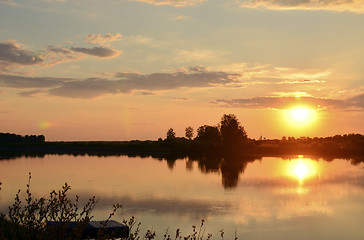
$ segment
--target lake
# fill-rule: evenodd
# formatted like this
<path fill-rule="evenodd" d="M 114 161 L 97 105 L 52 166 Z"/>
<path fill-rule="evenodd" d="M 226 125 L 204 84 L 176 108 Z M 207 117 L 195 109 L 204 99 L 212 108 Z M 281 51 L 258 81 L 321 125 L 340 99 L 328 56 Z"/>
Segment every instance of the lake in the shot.
<path fill-rule="evenodd" d="M 24 193 L 28 178 L 28 172 L 32 172 L 31 191 L 36 197 L 47 196 L 52 189 L 58 190 L 66 181 L 72 188 L 71 195 L 78 194 L 85 201 L 94 195 L 100 200 L 93 211 L 94 220 L 102 220 L 107 218 L 112 210 L 112 205 L 120 202 L 123 206 L 112 219 L 119 221 L 135 216 L 137 222 L 141 222 L 141 236 L 148 229 L 156 230 L 157 239 L 162 239 L 166 231 L 174 238 L 176 229 L 180 228 L 183 236 L 192 233 L 192 225 L 200 226 L 201 219 L 205 219 L 205 238 L 208 232 L 213 235 L 212 239 L 221 239 L 219 230 L 224 229 L 224 239 L 234 239 L 235 231 L 239 239 L 310 239 L 321 240 L 363 239 L 364 233 L 363 223 L 364 215 L 364 163 L 359 161 L 339 159 L 326 160 L 319 158 L 314 159 L 303 156 L 296 156 L 288 158 L 272 157 L 265 157 L 257 159 L 203 159 L 199 160 L 183 159 L 161 159 L 120 156 L 99 157 L 95 156 L 47 155 L 43 157 L 23 157 L 0 161 L 0 180 L 3 184 L 0 193 L 0 208 L 2 212 L 7 212 L 7 206 L 11 205 L 18 189 Z"/>

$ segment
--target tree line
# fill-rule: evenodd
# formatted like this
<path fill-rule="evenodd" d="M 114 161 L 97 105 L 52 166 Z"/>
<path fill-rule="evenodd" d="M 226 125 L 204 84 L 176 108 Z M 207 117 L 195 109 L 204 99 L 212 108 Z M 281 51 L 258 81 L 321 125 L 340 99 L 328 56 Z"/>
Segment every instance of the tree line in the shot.
<path fill-rule="evenodd" d="M 0 143 L 44 143 L 45 141 L 45 136 L 43 135 L 26 135 L 24 136 L 11 133 L 0 133 Z"/>
<path fill-rule="evenodd" d="M 9 133 L 0 133 L 0 156 L 6 154 L 70 154 L 115 155 L 125 154 L 132 155 L 152 156 L 170 159 L 189 157 L 214 156 L 219 157 L 249 155 L 259 156 L 296 155 L 294 154 L 315 156 L 340 157 L 359 156 L 364 158 L 364 135 L 358 134 L 353 134 L 337 135 L 330 137 L 301 137 L 297 138 L 284 136 L 280 139 L 266 139 L 261 138 L 257 140 L 249 138 L 244 128 L 234 114 L 224 114 L 216 125 L 201 125 L 196 131 L 190 126 L 185 128 L 185 137 L 177 137 L 173 128 L 169 128 L 164 139 L 160 138 L 156 141 L 141 141 L 137 140 L 129 141 L 94 141 L 72 142 L 53 142 L 49 141 L 45 142 L 45 137 L 42 135 L 27 135 L 23 136 Z"/>
<path fill-rule="evenodd" d="M 173 147 L 180 150 L 182 145 L 189 146 L 188 150 L 194 153 L 198 152 L 215 154 L 220 153 L 224 154 L 229 153 L 239 153 L 263 155 L 274 155 L 305 154 L 331 156 L 348 156 L 357 155 L 364 156 L 364 135 L 358 134 L 352 134 L 338 135 L 327 137 L 301 137 L 297 138 L 284 136 L 280 139 L 273 139 L 259 138 L 258 140 L 249 138 L 244 128 L 234 114 L 224 114 L 218 124 L 213 126 L 209 125 L 203 125 L 198 128 L 196 137 L 194 137 L 192 127 L 185 127 L 185 137 L 181 138 L 177 138 L 173 128 L 168 129 L 165 140 L 160 138 L 159 141 L 167 142 Z"/>
<path fill-rule="evenodd" d="M 236 146 L 247 141 L 248 137 L 246 132 L 244 128 L 234 114 L 224 114 L 221 119 L 219 123 L 215 126 L 207 125 L 200 126 L 197 130 L 197 136 L 193 139 L 194 133 L 193 135 L 194 129 L 190 126 L 185 128 L 185 138 L 181 139 L 193 140 L 197 142 L 206 143 L 211 145 Z M 174 141 L 178 139 L 175 132 L 173 128 L 169 128 L 166 134 L 166 141 Z M 160 141 L 163 139 L 159 139 Z"/>

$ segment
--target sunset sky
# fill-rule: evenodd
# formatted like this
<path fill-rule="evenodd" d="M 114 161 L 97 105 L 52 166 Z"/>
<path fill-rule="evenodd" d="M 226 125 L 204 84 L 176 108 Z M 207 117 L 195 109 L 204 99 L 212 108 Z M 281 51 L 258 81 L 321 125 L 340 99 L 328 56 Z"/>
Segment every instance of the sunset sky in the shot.
<path fill-rule="evenodd" d="M 195 129 L 204 124 L 217 125 L 222 115 L 232 113 L 236 115 L 251 138 L 280 138 L 284 136 L 327 136 L 350 133 L 364 133 L 364 0 L 354 0 L 156 0 L 0 0 L 0 131 L 21 134 L 44 134 L 47 140 L 140 140 L 164 138 L 168 129 L 172 126 L 178 136 L 184 136 L 184 127 L 191 126 Z"/>

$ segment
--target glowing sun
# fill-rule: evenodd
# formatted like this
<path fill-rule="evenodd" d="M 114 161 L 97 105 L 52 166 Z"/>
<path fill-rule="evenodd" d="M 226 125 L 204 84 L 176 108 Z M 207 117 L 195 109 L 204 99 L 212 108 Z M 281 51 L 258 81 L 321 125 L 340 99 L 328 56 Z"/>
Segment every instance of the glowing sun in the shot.
<path fill-rule="evenodd" d="M 317 111 L 311 108 L 303 106 L 297 106 L 287 110 L 287 119 L 291 124 L 298 125 L 306 125 L 315 121 Z"/>

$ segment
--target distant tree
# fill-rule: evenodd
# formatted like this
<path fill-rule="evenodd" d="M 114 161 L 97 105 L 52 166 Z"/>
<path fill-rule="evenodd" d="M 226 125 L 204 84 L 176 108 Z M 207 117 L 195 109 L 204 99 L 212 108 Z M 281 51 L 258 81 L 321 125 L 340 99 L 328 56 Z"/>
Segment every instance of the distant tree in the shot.
<path fill-rule="evenodd" d="M 44 135 L 27 135 L 23 136 L 15 134 L 5 133 L 0 133 L 0 142 L 15 143 L 25 142 L 26 143 L 41 143 L 45 142 L 45 138 Z"/>
<path fill-rule="evenodd" d="M 204 126 L 200 126 L 197 130 L 197 135 L 196 140 L 207 142 L 211 142 L 209 143 L 215 142 L 215 143 L 220 141 L 220 136 L 219 132 L 218 127 L 206 125 L 202 125 Z"/>
<path fill-rule="evenodd" d="M 37 141 L 40 142 L 45 142 L 45 136 L 43 135 L 38 135 L 37 138 L 38 138 Z"/>
<path fill-rule="evenodd" d="M 220 126 L 220 130 L 223 143 L 227 146 L 230 146 L 238 144 L 247 139 L 247 134 L 243 127 L 240 123 L 237 118 L 234 114 L 224 114 L 221 119 Z"/>
<path fill-rule="evenodd" d="M 190 140 L 193 138 L 193 133 L 194 129 L 190 126 L 188 127 L 186 127 L 185 130 L 185 137 Z"/>
<path fill-rule="evenodd" d="M 168 140 L 172 140 L 176 138 L 176 133 L 175 133 L 173 128 L 171 128 L 167 131 L 166 138 Z"/>

